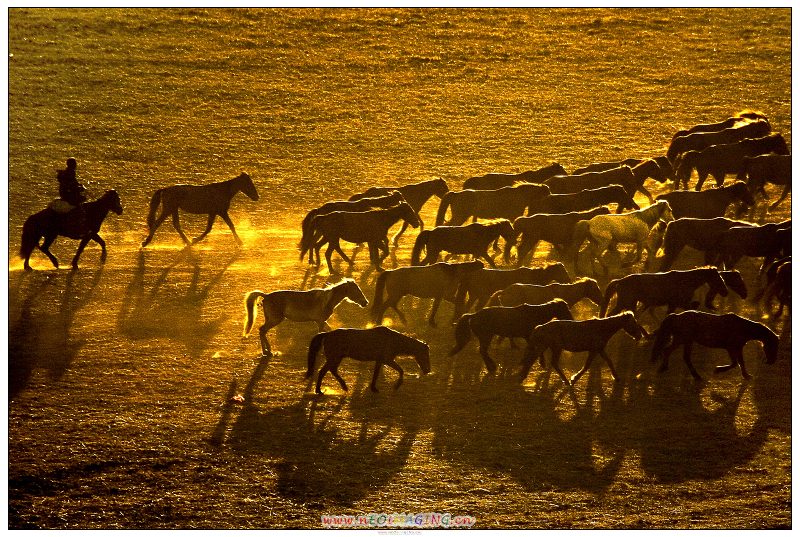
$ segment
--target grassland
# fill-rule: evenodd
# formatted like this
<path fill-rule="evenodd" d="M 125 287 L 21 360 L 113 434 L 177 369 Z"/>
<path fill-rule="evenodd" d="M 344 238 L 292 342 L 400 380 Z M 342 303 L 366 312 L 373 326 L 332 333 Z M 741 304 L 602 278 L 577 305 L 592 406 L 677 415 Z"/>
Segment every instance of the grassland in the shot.
<path fill-rule="evenodd" d="M 405 300 L 410 325 L 399 327 L 431 344 L 433 374 L 419 378 L 413 360 L 401 360 L 408 377 L 400 391 L 391 390 L 392 373 L 385 373 L 377 396 L 369 392 L 370 367 L 344 364 L 349 394 L 326 380 L 326 395 L 316 398 L 302 374 L 313 325 L 284 323 L 269 336 L 281 356 L 261 361 L 256 338 L 241 339 L 242 294 L 252 289 L 310 288 L 337 279 L 297 261 L 299 222 L 308 209 L 376 184 L 401 184 L 441 176 L 456 190 L 466 177 L 491 171 L 521 171 L 557 161 L 569 169 L 595 161 L 660 155 L 677 129 L 723 119 L 744 108 L 759 109 L 791 143 L 791 13 L 788 9 L 580 10 L 388 10 L 9 9 L 9 455 L 9 528 L 316 528 L 323 513 L 432 512 L 474 515 L 480 528 L 770 528 L 791 526 L 791 328 L 787 318 L 772 322 L 754 302 L 727 298 L 722 307 L 768 323 L 783 336 L 779 361 L 763 366 L 756 343 L 745 350 L 754 381 L 742 382 L 735 372 L 711 376 L 725 353 L 697 349 L 695 363 L 709 382 L 695 384 L 678 361 L 662 376 L 647 361 L 649 346 L 618 336 L 609 348 L 623 381 L 614 385 L 606 368 L 593 368 L 572 394 L 537 371 L 523 385 L 508 378 L 522 351 L 504 344 L 491 350 L 501 361 L 501 374 L 488 378 L 473 347 L 450 359 L 451 329 L 426 326 L 427 301 Z M 86 249 L 80 271 L 52 270 L 40 256 L 28 274 L 16 258 L 22 222 L 57 195 L 55 172 L 72 155 L 95 197 L 112 187 L 121 194 L 126 212 L 105 223 L 109 260 L 101 269 L 96 248 Z M 231 215 L 246 244 L 239 250 L 221 223 L 202 245 L 185 251 L 169 227 L 158 232 L 152 247 L 140 250 L 147 204 L 154 189 L 179 182 L 198 183 L 231 178 L 248 170 L 260 190 L 261 202 L 236 197 Z M 375 276 L 363 251 L 352 269 L 342 262 L 340 272 L 357 280 L 372 300 Z M 330 320 L 333 326 L 365 326 L 367 312 L 344 303 Z M 789 207 L 768 214 L 762 204 L 750 216 L 757 222 L 787 219 Z M 393 251 L 397 264 L 408 264 L 413 232 Z M 61 238 L 53 250 L 66 266 L 76 244 Z M 759 287 L 755 261 L 740 266 L 751 291 Z M 185 229 L 199 233 L 204 221 L 186 217 Z M 597 313 L 587 302 L 575 312 L 581 318 Z M 581 363 L 578 355 L 563 362 L 573 372 Z M 422 212 L 431 223 L 435 202 Z"/>

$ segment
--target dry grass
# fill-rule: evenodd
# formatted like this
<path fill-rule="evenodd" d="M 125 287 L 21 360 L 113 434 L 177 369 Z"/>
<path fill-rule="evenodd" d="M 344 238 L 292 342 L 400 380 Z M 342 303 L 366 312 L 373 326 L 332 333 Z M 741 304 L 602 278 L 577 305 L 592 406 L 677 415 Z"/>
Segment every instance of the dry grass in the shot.
<path fill-rule="evenodd" d="M 743 383 L 735 371 L 695 385 L 676 356 L 669 373 L 657 376 L 648 361 L 649 347 L 617 335 L 609 348 L 623 381 L 614 385 L 606 368 L 593 368 L 572 394 L 536 369 L 524 385 L 508 378 L 522 352 L 505 344 L 492 348 L 503 373 L 487 378 L 474 346 L 449 359 L 451 307 L 443 305 L 439 329 L 425 325 L 428 302 L 405 299 L 409 331 L 431 344 L 433 374 L 420 378 L 413 360 L 400 360 L 409 375 L 401 390 L 391 390 L 392 372 L 385 373 L 376 396 L 368 391 L 371 368 L 345 362 L 341 370 L 351 389 L 345 395 L 326 377 L 326 395 L 316 398 L 302 376 L 313 325 L 283 323 L 269 335 L 280 356 L 261 362 L 256 338 L 241 339 L 242 297 L 246 290 L 315 287 L 330 279 L 296 260 L 300 221 L 307 209 L 376 184 L 396 184 L 443 176 L 454 189 L 474 173 L 524 170 L 558 160 L 570 170 L 589 162 L 662 154 L 673 131 L 696 123 L 718 121 L 745 107 L 762 110 L 790 143 L 790 10 L 372 10 L 10 10 L 9 18 L 9 526 L 51 528 L 253 528 L 318 527 L 321 513 L 434 512 L 475 515 L 480 528 L 757 528 L 791 526 L 791 337 L 789 321 L 765 321 L 782 334 L 780 357 L 774 366 L 762 366 L 756 343 L 745 350 L 754 381 Z M 14 257 L 23 220 L 57 194 L 53 171 L 74 154 L 95 195 L 110 187 L 120 190 L 126 213 L 106 221 L 109 262 L 99 269 L 97 247 L 86 249 L 80 272 L 52 271 L 40 256 L 29 274 Z M 184 252 L 168 225 L 156 235 L 152 248 L 139 251 L 148 196 L 160 185 L 230 179 L 242 169 L 253 175 L 263 199 L 258 204 L 237 196 L 231 214 L 246 245 L 238 251 L 221 223 L 200 247 Z M 353 270 L 339 264 L 372 298 L 375 278 L 362 251 Z M 332 317 L 333 326 L 365 326 L 367 313 L 346 303 Z M 706 378 L 725 353 L 697 349 L 695 363 Z M 755 303 L 730 298 L 723 307 L 761 320 L 765 312 Z M 61 239 L 53 250 L 67 265 L 76 243 Z M 751 292 L 758 286 L 755 261 L 741 264 Z M 393 254 L 400 265 L 409 260 L 413 232 Z M 757 207 L 754 221 L 788 218 L 788 206 L 774 214 Z M 200 232 L 202 220 L 186 218 L 188 231 Z M 568 372 L 580 366 L 579 356 L 563 361 Z M 582 303 L 576 315 L 589 317 L 597 311 Z M 434 202 L 422 214 L 431 223 Z"/>

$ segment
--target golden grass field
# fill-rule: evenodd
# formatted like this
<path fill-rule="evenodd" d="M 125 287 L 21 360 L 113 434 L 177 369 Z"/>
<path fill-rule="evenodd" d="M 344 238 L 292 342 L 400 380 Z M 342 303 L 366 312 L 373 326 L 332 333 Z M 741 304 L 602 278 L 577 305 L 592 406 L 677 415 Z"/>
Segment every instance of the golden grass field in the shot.
<path fill-rule="evenodd" d="M 791 316 L 773 321 L 759 304 L 731 296 L 721 307 L 764 322 L 782 335 L 779 360 L 768 367 L 758 343 L 747 344 L 745 356 L 754 380 L 745 383 L 737 371 L 713 376 L 712 369 L 727 360 L 724 351 L 695 348 L 695 365 L 709 381 L 695 384 L 676 352 L 669 371 L 658 375 L 648 360 L 651 344 L 616 335 L 608 349 L 622 380 L 614 384 L 605 365 L 596 364 L 571 393 L 537 368 L 522 385 L 510 377 L 523 351 L 504 342 L 491 348 L 501 372 L 488 377 L 474 342 L 452 358 L 451 304 L 442 305 L 438 329 L 425 324 L 430 301 L 405 298 L 408 327 L 391 314 L 385 323 L 430 343 L 433 372 L 423 377 L 412 359 L 400 358 L 407 380 L 397 392 L 391 388 L 396 373 L 386 370 L 374 395 L 368 387 L 373 367 L 345 361 L 341 370 L 351 389 L 343 393 L 329 375 L 321 397 L 304 378 L 306 353 L 316 325 L 286 322 L 270 332 L 271 345 L 282 354 L 262 361 L 257 335 L 242 339 L 242 298 L 247 290 L 309 289 L 350 275 L 372 301 L 376 276 L 362 250 L 352 268 L 342 262 L 333 276 L 298 261 L 299 223 L 309 209 L 377 185 L 398 185 L 441 176 L 457 191 L 466 178 L 492 171 L 516 172 L 558 162 L 570 170 L 592 162 L 663 155 L 673 132 L 695 124 L 720 121 L 747 107 L 762 111 L 791 145 L 791 10 L 785 9 L 523 9 L 503 10 L 31 9 L 9 8 L 9 223 L 9 528 L 320 528 L 322 514 L 437 513 L 475 516 L 475 528 L 791 528 Z M 124 204 L 123 216 L 109 215 L 101 233 L 108 244 L 108 262 L 101 267 L 96 244 L 85 249 L 78 272 L 67 268 L 78 243 L 61 237 L 53 248 L 63 267 L 57 271 L 37 252 L 27 273 L 17 255 L 23 221 L 58 195 L 55 173 L 69 155 L 78 158 L 78 177 L 89 184 L 90 198 L 116 188 Z M 142 250 L 149 196 L 164 185 L 230 180 L 243 170 L 252 175 L 262 199 L 234 198 L 231 216 L 245 244 L 239 249 L 221 222 L 202 244 L 186 250 L 168 222 Z M 368 311 L 344 302 L 329 321 L 332 326 L 366 327 Z M 790 218 L 789 202 L 770 214 L 761 200 L 749 217 L 760 223 Z M 385 266 L 407 265 L 415 232 L 407 233 Z M 755 259 L 739 263 L 752 295 L 761 285 Z M 181 217 L 191 237 L 202 230 L 205 218 Z M 582 301 L 574 311 L 579 319 L 598 314 L 595 305 Z M 562 360 L 569 375 L 583 363 L 579 355 Z M 425 223 L 432 227 L 436 199 L 422 210 Z M 690 251 L 676 268 L 686 268 L 702 259 Z"/>

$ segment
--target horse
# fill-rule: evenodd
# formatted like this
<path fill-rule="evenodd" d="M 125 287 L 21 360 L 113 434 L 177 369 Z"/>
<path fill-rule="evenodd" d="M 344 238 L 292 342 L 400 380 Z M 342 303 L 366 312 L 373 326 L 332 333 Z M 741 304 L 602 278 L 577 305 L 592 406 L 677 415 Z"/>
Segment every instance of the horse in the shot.
<path fill-rule="evenodd" d="M 753 206 L 755 201 L 746 184 L 740 180 L 728 186 L 702 191 L 675 191 L 662 194 L 656 197 L 656 201 L 663 200 L 668 201 L 675 219 L 687 217 L 709 219 L 724 216 L 728 207 L 733 203 L 740 201 L 746 206 Z"/>
<path fill-rule="evenodd" d="M 698 179 L 695 190 L 700 191 L 708 175 L 713 175 L 717 187 L 722 186 L 726 175 L 731 174 L 741 175 L 745 164 L 745 158 L 772 152 L 777 154 L 788 155 L 789 151 L 784 138 L 779 133 L 761 138 L 749 138 L 733 143 L 713 145 L 701 150 L 693 150 L 683 153 L 675 164 L 675 189 L 681 182 L 686 190 L 693 169 L 697 169 Z"/>
<path fill-rule="evenodd" d="M 426 343 L 383 326 L 364 329 L 342 328 L 320 333 L 312 338 L 309 346 L 306 379 L 313 375 L 314 364 L 318 351 L 323 348 L 326 360 L 319 372 L 316 384 L 316 393 L 321 395 L 321 384 L 326 373 L 330 371 L 345 391 L 349 389 L 337 370 L 342 360 L 347 357 L 360 361 L 372 361 L 376 363 L 370 386 L 372 392 L 379 392 L 376 385 L 382 366 L 386 365 L 398 372 L 399 377 L 394 386 L 396 390 L 403 382 L 403 370 L 395 360 L 396 356 L 409 355 L 414 357 L 423 374 L 431 373 L 429 348 Z"/>
<path fill-rule="evenodd" d="M 258 201 L 259 196 L 253 181 L 247 173 L 243 172 L 234 179 L 203 185 L 176 185 L 159 189 L 152 195 L 147 221 L 149 232 L 141 246 L 146 247 L 152 239 L 156 231 L 166 218 L 171 215 L 173 226 L 179 234 L 185 244 L 195 244 L 203 239 L 211 230 L 216 217 L 220 216 L 230 229 L 238 245 L 242 244 L 228 213 L 231 200 L 238 192 L 242 192 L 253 201 Z M 191 214 L 208 214 L 206 230 L 190 242 L 180 227 L 179 218 L 180 209 Z M 161 213 L 156 219 L 155 215 L 160 205 Z"/>
<path fill-rule="evenodd" d="M 355 201 L 334 201 L 326 203 L 319 207 L 308 212 L 302 222 L 302 237 L 299 245 L 301 261 L 307 251 L 313 252 L 312 248 L 313 244 L 312 239 L 314 231 L 311 227 L 311 223 L 314 217 L 336 211 L 353 212 L 362 212 L 370 209 L 379 208 L 389 208 L 397 204 L 405 201 L 403 195 L 398 191 L 393 191 L 388 194 L 372 198 L 361 198 Z M 309 262 L 314 261 L 310 257 Z"/>
<path fill-rule="evenodd" d="M 563 166 L 557 163 L 553 163 L 537 170 L 531 170 L 515 174 L 499 173 L 489 173 L 482 176 L 471 177 L 465 180 L 463 186 L 463 190 L 496 190 L 500 188 L 511 186 L 517 183 L 541 183 L 553 176 L 558 175 L 564 175 L 567 173 Z"/>
<path fill-rule="evenodd" d="M 417 213 L 406 201 L 387 209 L 373 209 L 361 212 L 350 212 L 336 211 L 314 217 L 310 226 L 316 231 L 313 240 L 316 253 L 317 265 L 321 262 L 319 253 L 323 244 L 328 243 L 325 255 L 329 272 L 334 272 L 331 260 L 334 249 L 347 262 L 352 264 L 352 260 L 342 250 L 338 241 L 343 240 L 357 244 L 366 242 L 368 244 L 371 262 L 378 272 L 385 270 L 381 267 L 382 260 L 389 256 L 387 234 L 389 229 L 400 220 L 408 223 L 415 228 L 420 227 L 420 221 Z M 379 250 L 383 250 L 384 255 L 380 256 Z"/>
<path fill-rule="evenodd" d="M 708 265 L 712 263 L 716 255 L 715 251 L 722 233 L 734 226 L 756 226 L 748 222 L 733 220 L 724 217 L 708 218 L 697 218 L 681 217 L 668 223 L 663 238 L 663 249 L 664 253 L 659 271 L 663 272 L 668 271 L 686 245 L 705 253 L 704 264 Z"/>
<path fill-rule="evenodd" d="M 787 196 L 791 189 L 791 155 L 765 154 L 752 157 L 745 157 L 743 166 L 736 179 L 747 179 L 748 187 L 753 195 L 760 191 L 766 200 L 767 196 L 764 186 L 767 182 L 785 187 L 778 200 L 769 206 L 770 211 L 775 209 Z"/>
<path fill-rule="evenodd" d="M 752 340 L 759 340 L 763 345 L 766 363 L 771 364 L 777 360 L 779 338 L 774 332 L 762 324 L 731 313 L 715 314 L 691 310 L 678 313 L 672 313 L 667 316 L 658 328 L 650 360 L 655 363 L 659 358 L 663 360 L 658 372 L 667 371 L 669 355 L 679 346 L 684 345 L 684 360 L 692 376 L 698 380 L 703 380 L 694 367 L 691 361 L 691 350 L 694 342 L 706 347 L 726 349 L 731 361 L 729 365 L 717 366 L 715 372 L 719 373 L 730 370 L 738 365 L 744 379 L 751 379 L 746 369 L 743 357 L 744 344 Z"/>
<path fill-rule="evenodd" d="M 562 263 L 554 263 L 546 266 L 533 268 L 523 267 L 508 270 L 492 269 L 483 268 L 472 272 L 465 276 L 456 294 L 454 320 L 467 311 L 475 304 L 477 309 L 481 309 L 495 292 L 505 288 L 514 283 L 523 283 L 543 285 L 553 282 L 568 283 L 570 279 L 568 272 Z"/>
<path fill-rule="evenodd" d="M 745 110 L 734 116 L 720 122 L 708 124 L 698 124 L 688 129 L 680 130 L 673 135 L 672 141 L 678 137 L 683 136 L 697 132 L 711 132 L 720 131 L 748 121 L 761 119 L 767 122 L 767 118 L 764 114 L 755 111 Z"/>
<path fill-rule="evenodd" d="M 759 226 L 750 226 L 732 227 L 721 234 L 715 249 L 717 256 L 715 260 L 716 265 L 730 269 L 734 268 L 740 259 L 745 256 L 752 257 L 764 257 L 760 270 L 761 273 L 774 260 L 790 254 L 791 246 L 791 219 L 780 223 L 770 223 Z"/>
<path fill-rule="evenodd" d="M 702 150 L 713 145 L 730 144 L 748 138 L 757 138 L 767 136 L 771 131 L 771 127 L 768 121 L 757 120 L 755 121 L 747 121 L 719 131 L 705 132 L 697 132 L 675 138 L 671 141 L 666 154 L 667 158 L 674 162 L 677 156 L 691 150 Z"/>
<path fill-rule="evenodd" d="M 493 269 L 497 267 L 488 253 L 489 246 L 500 237 L 504 239 L 507 245 L 515 243 L 516 235 L 511 223 L 507 220 L 504 219 L 488 223 L 477 222 L 463 226 L 438 226 L 430 230 L 421 231 L 416 240 L 412 251 L 411 265 L 424 265 L 436 262 L 441 251 L 445 251 L 454 254 L 471 254 L 475 259 L 484 258 Z M 426 254 L 424 259 L 420 260 L 421 252 L 425 248 Z"/>
<path fill-rule="evenodd" d="M 487 306 L 502 306 L 511 307 L 523 304 L 541 304 L 556 299 L 562 299 L 571 307 L 582 299 L 588 299 L 597 305 L 601 304 L 603 297 L 602 292 L 596 280 L 584 277 L 577 279 L 571 283 L 552 283 L 545 285 L 536 285 L 516 283 L 494 293 L 487 302 Z"/>
<path fill-rule="evenodd" d="M 107 254 L 105 241 L 99 236 L 99 231 L 110 210 L 120 216 L 123 211 L 120 198 L 116 190 L 108 190 L 98 200 L 82 203 L 82 208 L 84 215 L 84 226 L 78 225 L 74 220 L 76 212 L 60 214 L 49 207 L 28 217 L 23 225 L 19 255 L 24 261 L 24 270 L 31 271 L 30 260 L 33 251 L 36 247 L 49 258 L 56 269 L 60 266 L 56 257 L 48 250 L 59 235 L 80 241 L 77 251 L 72 261 L 72 268 L 77 270 L 79 258 L 88 243 L 91 239 L 101 246 L 101 264 L 106 261 Z M 44 237 L 43 243 L 38 242 Z"/>
<path fill-rule="evenodd" d="M 772 309 L 772 302 L 776 297 L 779 302 L 779 309 L 774 315 L 776 318 L 782 316 L 785 305 L 791 307 L 791 282 L 792 278 L 791 269 L 791 257 L 786 257 L 772 263 L 766 273 L 768 283 L 764 289 L 760 294 L 768 311 Z"/>
<path fill-rule="evenodd" d="M 661 183 L 666 182 L 668 178 L 659 164 L 654 159 L 645 159 L 632 167 L 625 165 L 619 167 L 596 171 L 590 171 L 579 174 L 554 176 L 544 182 L 553 194 L 575 193 L 584 190 L 599 188 L 614 184 L 618 184 L 624 187 L 629 196 L 633 197 L 637 191 L 647 196 L 652 204 L 653 199 L 651 194 L 644 186 L 644 182 L 650 177 Z"/>
<path fill-rule="evenodd" d="M 646 159 L 629 158 L 624 160 L 607 162 L 593 163 L 583 167 L 575 169 L 570 175 L 578 175 L 590 172 L 598 172 L 626 166 L 632 168 L 645 160 Z M 560 174 L 564 176 L 568 174 Z"/>
<path fill-rule="evenodd" d="M 326 322 L 340 302 L 346 299 L 364 307 L 368 306 L 368 301 L 358 285 L 354 280 L 347 278 L 336 284 L 327 287 L 302 291 L 296 290 L 281 290 L 268 293 L 258 290 L 249 291 L 244 297 L 245 317 L 243 337 L 249 336 L 256 316 L 256 307 L 260 302 L 264 313 L 265 321 L 259 330 L 263 356 L 273 356 L 266 332 L 286 319 L 300 322 L 313 321 L 317 323 L 319 331 L 331 329 Z"/>
<path fill-rule="evenodd" d="M 494 374 L 497 368 L 496 364 L 488 354 L 488 350 L 492 340 L 496 336 L 511 338 L 527 338 L 533 328 L 554 319 L 572 320 L 573 318 L 567 303 L 559 298 L 542 304 L 524 304 L 513 307 L 488 307 L 474 313 L 468 313 L 461 316 L 455 327 L 455 346 L 449 351 L 448 356 L 452 356 L 460 352 L 469 341 L 473 333 L 478 339 L 480 344 L 479 351 L 490 374 Z"/>
<path fill-rule="evenodd" d="M 363 192 L 350 197 L 348 201 L 356 201 L 362 198 L 369 197 L 385 196 L 395 190 L 401 193 L 406 201 L 416 212 L 420 222 L 420 230 L 424 229 L 424 223 L 419 215 L 422 208 L 431 197 L 435 196 L 441 199 L 450 189 L 444 179 L 440 178 L 435 178 L 428 180 L 396 187 L 372 187 Z M 393 245 L 397 246 L 400 237 L 406 230 L 409 224 L 405 220 L 401 228 L 392 239 Z"/>
<path fill-rule="evenodd" d="M 534 202 L 529 206 L 528 215 L 543 214 L 560 214 L 590 210 L 595 208 L 613 203 L 617 204 L 616 212 L 621 214 L 623 210 L 632 210 L 639 209 L 639 206 L 621 185 L 611 185 L 594 189 L 584 190 L 580 192 L 568 194 L 550 194 Z"/>
<path fill-rule="evenodd" d="M 607 274 L 607 267 L 602 261 L 601 255 L 606 249 L 619 243 L 636 243 L 636 255 L 632 263 L 636 263 L 640 261 L 643 249 L 648 251 L 648 260 L 654 257 L 653 247 L 648 240 L 651 230 L 659 220 L 669 221 L 673 219 L 670 204 L 662 200 L 646 208 L 623 214 L 612 214 L 595 216 L 589 220 L 584 220 L 577 223 L 575 227 L 575 246 L 578 250 L 585 239 L 589 239 L 591 251 L 594 259 L 598 259 Z"/>
<path fill-rule="evenodd" d="M 435 317 L 442 299 L 453 302 L 460 284 L 469 273 L 485 268 L 483 264 L 479 259 L 467 262 L 455 263 L 440 262 L 429 265 L 421 266 L 401 267 L 384 271 L 377 277 L 375 293 L 371 311 L 374 324 L 381 324 L 386 310 L 391 307 L 398 315 L 403 323 L 407 324 L 406 318 L 398 308 L 399 301 L 406 295 L 410 295 L 420 298 L 433 298 L 434 302 L 428 320 L 429 325 L 435 327 Z M 386 292 L 386 300 L 383 299 L 384 288 Z"/>
<path fill-rule="evenodd" d="M 544 185 L 528 183 L 524 183 L 513 186 L 505 187 L 495 190 L 464 190 L 456 192 L 451 191 L 444 195 L 438 209 L 436 219 L 436 226 L 445 225 L 445 216 L 449 207 L 451 212 L 451 218 L 446 224 L 452 226 L 461 225 L 469 219 L 485 218 L 490 219 L 504 218 L 511 221 L 524 214 L 525 210 L 535 202 L 549 194 L 549 188 Z"/>
<path fill-rule="evenodd" d="M 644 337 L 644 329 L 636 322 L 633 312 L 627 311 L 614 316 L 584 320 L 554 320 L 536 327 L 530 333 L 522 364 L 521 379 L 525 379 L 537 357 L 543 366 L 545 352 L 549 347 L 552 356 L 551 363 L 559 376 L 566 385 L 573 386 L 588 369 L 594 357 L 598 354 L 607 362 L 614 380 L 618 380 L 612 363 L 605 351 L 605 347 L 613 335 L 622 329 L 637 341 Z M 572 352 L 589 352 L 588 356 L 583 367 L 568 380 L 559 366 L 559 359 L 563 349 Z"/>
<path fill-rule="evenodd" d="M 610 214 L 610 210 L 604 206 L 584 211 L 561 214 L 535 214 L 531 216 L 523 216 L 516 219 L 513 224 L 513 228 L 518 240 L 516 244 L 517 251 L 517 267 L 527 263 L 529 255 L 531 259 L 535 254 L 536 248 L 540 241 L 546 241 L 563 250 L 572 244 L 575 226 L 579 220 L 587 220 L 599 214 Z M 506 242 L 504 253 L 504 259 L 506 263 L 510 263 L 510 255 L 511 249 L 515 244 L 514 242 Z"/>
<path fill-rule="evenodd" d="M 716 294 L 728 296 L 728 288 L 718 270 L 711 266 L 682 271 L 676 270 L 658 273 L 635 273 L 610 281 L 606 289 L 600 309 L 600 317 L 616 314 L 624 310 L 636 312 L 637 307 L 640 302 L 644 310 L 666 305 L 668 313 L 672 313 L 676 308 L 694 309 L 698 304 L 692 302 L 695 291 L 706 284 Z M 616 296 L 615 306 L 609 310 L 609 303 Z"/>

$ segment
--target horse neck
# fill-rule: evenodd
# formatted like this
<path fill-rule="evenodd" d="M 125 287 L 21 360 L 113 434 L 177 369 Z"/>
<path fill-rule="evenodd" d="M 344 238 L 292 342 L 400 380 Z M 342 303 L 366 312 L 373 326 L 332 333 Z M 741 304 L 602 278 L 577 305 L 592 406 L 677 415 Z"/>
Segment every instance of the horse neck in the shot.
<path fill-rule="evenodd" d="M 777 342 L 776 335 L 766 327 L 759 323 L 752 321 L 752 331 L 751 335 L 753 339 L 760 341 L 765 347 L 770 346 L 777 346 Z"/>
<path fill-rule="evenodd" d="M 110 198 L 108 193 L 95 201 L 87 202 L 82 205 L 85 213 L 92 216 L 97 215 L 101 220 L 106 217 L 111 208 Z"/>
<path fill-rule="evenodd" d="M 601 331 L 607 339 L 614 335 L 618 330 L 623 330 L 626 322 L 626 317 L 625 313 L 622 313 L 603 319 L 605 321 L 602 325 Z"/>
<path fill-rule="evenodd" d="M 661 214 L 662 210 L 660 205 L 656 204 L 639 211 L 639 218 L 649 225 L 647 227 L 652 227 L 658 220 Z"/>
<path fill-rule="evenodd" d="M 326 305 L 331 304 L 336 305 L 341 302 L 347 295 L 348 282 L 343 282 L 329 289 L 330 293 Z"/>

